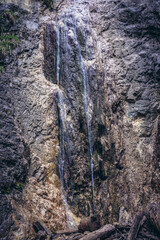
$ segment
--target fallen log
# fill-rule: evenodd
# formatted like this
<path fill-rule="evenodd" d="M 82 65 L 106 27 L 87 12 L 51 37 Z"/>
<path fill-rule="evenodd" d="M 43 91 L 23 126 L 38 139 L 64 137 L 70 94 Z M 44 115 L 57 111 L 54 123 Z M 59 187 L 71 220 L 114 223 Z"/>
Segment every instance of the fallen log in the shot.
<path fill-rule="evenodd" d="M 149 215 L 149 219 L 152 224 L 157 230 L 159 233 L 160 235 L 160 203 L 156 204 L 152 204 L 148 205 L 147 210 L 147 212 L 146 210 L 148 217 Z"/>
<path fill-rule="evenodd" d="M 107 240 L 110 240 L 121 239 L 122 235 L 120 233 L 116 233 L 114 234 L 113 234 L 109 237 L 107 237 Z"/>
<path fill-rule="evenodd" d="M 80 240 L 78 239 L 82 238 L 83 235 L 84 237 L 84 235 L 80 233 L 75 233 L 77 234 L 74 234 L 68 237 L 67 240 Z"/>
<path fill-rule="evenodd" d="M 116 224 L 112 224 L 117 228 L 115 229 L 124 230 L 129 230 L 131 227 L 131 225 L 127 224 L 125 225 L 117 223 L 114 223 Z"/>
<path fill-rule="evenodd" d="M 97 240 L 98 238 L 102 238 L 102 237 L 104 238 L 110 236 L 110 234 L 111 234 L 115 231 L 115 227 L 112 225 L 108 224 L 99 229 L 88 234 L 81 238 L 79 239 L 82 240 Z"/>
<path fill-rule="evenodd" d="M 149 221 L 159 233 L 160 235 L 160 204 L 158 203 L 156 204 L 149 204 L 144 211 L 139 212 L 135 217 L 135 218 L 129 232 L 127 240 L 135 240 L 138 234 L 140 228 L 144 223 L 145 221 Z"/>
<path fill-rule="evenodd" d="M 42 220 L 38 220 L 37 222 L 33 223 L 33 227 L 36 233 L 38 233 L 40 231 L 44 231 L 47 235 L 51 235 L 51 231 L 50 231 Z"/>
<path fill-rule="evenodd" d="M 139 212 L 135 217 L 133 223 L 131 227 L 128 235 L 127 240 L 132 240 L 136 239 L 137 236 L 140 228 L 143 224 L 144 222 L 145 213 L 142 211 L 143 212 Z"/>
<path fill-rule="evenodd" d="M 78 233 L 78 228 L 72 229 L 68 229 L 70 228 L 62 230 L 60 230 L 53 233 L 56 234 L 63 234 L 68 235 L 74 233 Z"/>
<path fill-rule="evenodd" d="M 152 240 L 160 240 L 160 237 L 154 236 L 153 235 L 146 232 L 140 232 L 140 235 L 144 238 L 145 237 Z"/>

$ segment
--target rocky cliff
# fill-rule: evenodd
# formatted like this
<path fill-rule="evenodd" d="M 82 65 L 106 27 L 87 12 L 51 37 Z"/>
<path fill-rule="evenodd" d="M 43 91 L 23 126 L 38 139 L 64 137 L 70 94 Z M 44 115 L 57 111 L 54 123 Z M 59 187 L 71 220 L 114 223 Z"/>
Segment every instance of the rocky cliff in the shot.
<path fill-rule="evenodd" d="M 160 141 L 160 90 L 159 86 L 160 76 L 160 1 L 142 0 L 144 1 L 130 0 L 126 1 L 120 0 L 64 1 L 57 11 L 47 9 L 38 1 L 13 1 L 5 0 L 0 6 L 1 15 L 0 62 L 1 69 L 0 96 L 1 133 L 0 138 L 0 166 L 1 170 L 0 179 L 0 235 L 0 239 L 18 240 L 35 238 L 32 223 L 40 219 L 53 231 L 77 225 L 81 217 L 96 212 L 101 215 L 102 223 L 127 222 L 132 218 L 136 211 L 150 203 L 159 201 L 160 173 L 159 169 Z"/>

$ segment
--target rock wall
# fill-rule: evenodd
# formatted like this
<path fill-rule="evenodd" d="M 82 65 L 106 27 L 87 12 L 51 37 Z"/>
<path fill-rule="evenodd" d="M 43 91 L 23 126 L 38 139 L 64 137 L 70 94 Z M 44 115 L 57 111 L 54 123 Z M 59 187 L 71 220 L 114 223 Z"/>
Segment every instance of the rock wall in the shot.
<path fill-rule="evenodd" d="M 31 10 L 32 7 L 35 1 L 29 0 L 22 0 L 24 1 L 18 0 L 13 0 L 15 1 L 11 0 L 1 0 L 1 3 L 8 4 L 14 4 L 25 10 L 29 10 L 27 11 Z M 37 2 L 38 4 L 38 1 Z"/>
<path fill-rule="evenodd" d="M 128 221 L 136 211 L 151 202 L 156 202 L 160 200 L 159 189 L 160 184 L 159 167 L 159 142 L 160 135 L 159 124 L 159 91 L 160 61 L 159 34 L 160 30 L 159 11 L 159 1 L 153 2 L 149 0 L 141 1 L 99 0 L 66 2 L 57 13 L 46 10 L 36 1 L 32 2 L 27 12 L 10 4 L 7 8 L 1 5 L 3 11 L 17 11 L 19 16 L 7 31 L 16 33 L 19 37 L 21 43 L 5 59 L 5 73 L 1 74 L 1 105 L 2 125 L 1 134 L 2 142 L 0 152 L 1 170 L 1 203 L 0 207 L 1 215 L 1 230 L 2 239 L 31 239 L 35 235 L 31 224 L 39 219 L 43 220 L 52 231 L 77 224 L 80 217 L 90 215 L 94 209 L 102 216 L 102 223 L 120 221 Z M 60 166 L 59 162 L 62 157 L 62 144 L 63 146 L 64 164 L 63 185 L 60 179 Z M 61 142 L 62 130 L 64 143 Z M 94 192 L 93 187 L 92 177 L 94 177 Z M 89 130 L 91 137 L 91 145 L 89 138 Z"/>
<path fill-rule="evenodd" d="M 143 205 L 153 201 L 158 201 L 159 197 L 159 190 L 156 184 L 159 180 L 158 166 L 159 158 L 156 152 L 159 147 L 157 140 L 159 137 L 159 52 L 159 39 L 157 35 L 159 32 L 159 12 L 158 7 L 159 1 L 154 2 L 148 1 L 108 1 L 100 2 L 98 1 L 91 4 L 90 9 L 94 28 L 98 31 L 102 54 L 104 73 L 104 79 L 101 83 L 101 88 L 103 92 L 101 96 L 102 108 L 101 119 L 109 134 L 103 134 L 99 139 L 100 153 L 103 159 L 108 178 L 104 184 L 107 191 L 107 209 L 109 215 L 109 219 L 118 220 L 118 212 L 120 208 L 125 209 L 132 214 Z"/>

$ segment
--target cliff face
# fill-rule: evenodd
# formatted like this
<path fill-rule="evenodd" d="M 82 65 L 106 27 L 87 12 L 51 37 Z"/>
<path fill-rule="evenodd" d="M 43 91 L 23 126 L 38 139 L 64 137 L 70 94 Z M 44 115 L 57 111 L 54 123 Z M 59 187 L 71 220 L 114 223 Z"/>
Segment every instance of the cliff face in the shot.
<path fill-rule="evenodd" d="M 1 94 L 1 132 L 0 163 L 1 173 L 0 179 L 1 197 L 0 206 L 1 224 L 0 231 L 3 239 L 30 239 L 34 236 L 32 223 L 39 219 L 43 220 L 52 231 L 75 225 L 79 222 L 79 218 L 97 211 L 102 217 L 102 222 L 128 221 L 136 211 L 151 202 L 156 202 L 160 200 L 159 190 L 160 182 L 159 169 L 160 107 L 159 103 L 160 57 L 160 41 L 159 37 L 160 29 L 160 1 L 139 1 L 101 0 L 66 2 L 57 13 L 46 10 L 36 1 L 24 1 L 23 10 L 17 6 L 4 4 L 0 6 L 2 12 L 8 20 L 7 26 L 2 29 L 4 33 L 13 33 L 19 38 L 19 42 L 11 53 L 6 53 L 5 64 L 5 72 L 1 74 L 0 90 Z M 13 19 L 15 11 L 18 17 Z"/>

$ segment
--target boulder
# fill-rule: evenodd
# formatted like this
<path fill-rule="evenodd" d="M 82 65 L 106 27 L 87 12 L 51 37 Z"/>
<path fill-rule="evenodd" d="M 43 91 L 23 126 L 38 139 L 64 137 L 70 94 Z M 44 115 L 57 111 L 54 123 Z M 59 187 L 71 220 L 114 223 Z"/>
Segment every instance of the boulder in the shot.
<path fill-rule="evenodd" d="M 91 231 L 91 232 L 96 230 L 100 228 L 101 227 L 100 220 L 100 215 L 96 214 L 98 215 L 94 215 L 84 218 L 81 220 L 79 225 L 78 228 L 80 232 Z"/>

